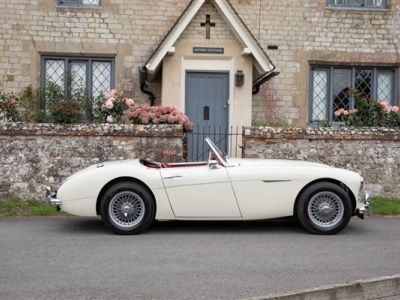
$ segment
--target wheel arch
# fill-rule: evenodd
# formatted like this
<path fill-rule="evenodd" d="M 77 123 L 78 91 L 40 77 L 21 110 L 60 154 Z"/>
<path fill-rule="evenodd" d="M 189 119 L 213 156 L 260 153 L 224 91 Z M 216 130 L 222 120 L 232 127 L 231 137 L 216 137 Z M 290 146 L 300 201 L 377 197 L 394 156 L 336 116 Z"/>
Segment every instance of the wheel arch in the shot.
<path fill-rule="evenodd" d="M 356 199 L 350 188 L 344 183 L 338 180 L 330 178 L 321 178 L 310 182 L 301 189 L 297 195 L 295 201 L 293 209 L 293 215 L 297 217 L 297 208 L 298 202 L 300 197 L 304 191 L 306 189 L 310 186 L 316 183 L 325 182 L 329 182 L 335 184 L 343 189 L 349 197 L 351 201 L 352 207 L 352 215 L 354 215 L 356 207 Z"/>
<path fill-rule="evenodd" d="M 142 181 L 138 179 L 137 178 L 124 176 L 125 177 L 119 177 L 114 179 L 110 181 L 105 185 L 103 187 L 99 193 L 97 197 L 96 204 L 96 211 L 97 215 L 100 215 L 100 206 L 101 200 L 106 191 L 113 185 L 122 182 L 132 182 L 137 183 L 141 185 L 148 190 L 148 191 L 151 195 L 154 201 L 155 209 L 156 212 L 157 210 L 157 202 L 156 202 L 154 194 L 148 186 Z"/>

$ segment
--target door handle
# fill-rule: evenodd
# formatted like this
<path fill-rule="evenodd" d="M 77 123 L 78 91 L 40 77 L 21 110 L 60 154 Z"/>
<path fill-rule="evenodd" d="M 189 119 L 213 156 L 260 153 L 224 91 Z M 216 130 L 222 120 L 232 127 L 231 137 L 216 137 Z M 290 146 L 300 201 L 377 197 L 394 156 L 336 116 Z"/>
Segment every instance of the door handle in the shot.
<path fill-rule="evenodd" d="M 166 179 L 180 178 L 183 176 L 178 174 L 173 174 L 173 175 L 165 177 L 162 178 Z"/>

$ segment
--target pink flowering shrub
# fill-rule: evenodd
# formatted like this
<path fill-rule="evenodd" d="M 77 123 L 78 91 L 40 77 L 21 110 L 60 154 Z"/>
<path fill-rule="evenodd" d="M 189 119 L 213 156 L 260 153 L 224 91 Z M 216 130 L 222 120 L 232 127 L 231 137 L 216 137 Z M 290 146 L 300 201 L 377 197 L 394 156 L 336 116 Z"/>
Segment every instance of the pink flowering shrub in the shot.
<path fill-rule="evenodd" d="M 4 94 L 2 90 L 0 90 L 0 120 L 7 121 L 13 121 L 13 122 L 21 120 L 18 109 L 19 102 L 16 96 L 12 91 L 9 93 L 5 93 Z"/>
<path fill-rule="evenodd" d="M 355 107 L 349 111 L 341 108 L 333 113 L 347 126 L 362 127 L 400 127 L 400 115 L 398 106 L 391 106 L 385 102 L 379 102 L 373 99 L 369 99 L 356 89 L 350 89 L 350 96 L 354 98 Z"/>
<path fill-rule="evenodd" d="M 124 92 L 122 91 L 117 92 L 117 90 L 113 89 L 106 95 L 102 94 L 97 97 L 93 99 L 91 115 L 88 117 L 89 121 L 100 123 L 105 123 L 103 122 L 112 123 L 121 123 L 123 115 L 135 104 L 133 100 L 124 96 Z"/>
<path fill-rule="evenodd" d="M 149 106 L 148 104 L 144 104 L 135 108 L 128 114 L 128 118 L 132 121 L 133 124 L 182 124 L 184 132 L 189 132 L 193 131 L 194 126 L 187 116 L 178 110 L 174 107 L 168 106 Z"/>

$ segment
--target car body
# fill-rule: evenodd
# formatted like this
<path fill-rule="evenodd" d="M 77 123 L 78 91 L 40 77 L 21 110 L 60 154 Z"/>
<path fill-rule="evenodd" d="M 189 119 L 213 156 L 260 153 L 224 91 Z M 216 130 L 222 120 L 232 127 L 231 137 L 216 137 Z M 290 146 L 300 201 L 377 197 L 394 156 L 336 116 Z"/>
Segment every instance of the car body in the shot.
<path fill-rule="evenodd" d="M 356 215 L 362 217 L 371 210 L 368 195 L 364 190 L 364 180 L 358 173 L 332 167 L 322 164 L 303 161 L 267 159 L 228 159 L 207 136 L 205 140 L 209 148 L 207 161 L 177 163 L 155 162 L 143 159 L 106 162 L 90 166 L 68 177 L 53 195 L 47 187 L 46 200 L 49 205 L 54 205 L 68 213 L 80 216 L 101 216 L 105 224 L 113 231 L 119 234 L 136 234 L 143 231 L 155 220 L 255 220 L 297 216 L 303 226 L 309 231 L 316 234 L 333 234 L 342 230 L 348 223 L 351 217 Z"/>

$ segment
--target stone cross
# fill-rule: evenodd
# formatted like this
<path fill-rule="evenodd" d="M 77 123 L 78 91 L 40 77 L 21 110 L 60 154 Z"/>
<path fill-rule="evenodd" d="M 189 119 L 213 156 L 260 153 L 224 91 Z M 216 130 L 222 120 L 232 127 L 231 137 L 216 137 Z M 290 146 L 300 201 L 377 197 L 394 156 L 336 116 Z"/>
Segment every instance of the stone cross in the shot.
<path fill-rule="evenodd" d="M 210 39 L 210 27 L 215 27 L 215 23 L 214 22 L 210 22 L 210 15 L 206 15 L 206 22 L 201 22 L 201 25 L 202 27 L 206 27 L 206 39 Z"/>

